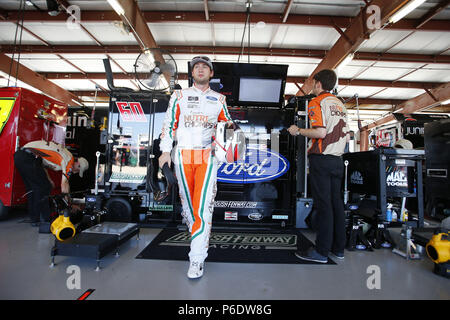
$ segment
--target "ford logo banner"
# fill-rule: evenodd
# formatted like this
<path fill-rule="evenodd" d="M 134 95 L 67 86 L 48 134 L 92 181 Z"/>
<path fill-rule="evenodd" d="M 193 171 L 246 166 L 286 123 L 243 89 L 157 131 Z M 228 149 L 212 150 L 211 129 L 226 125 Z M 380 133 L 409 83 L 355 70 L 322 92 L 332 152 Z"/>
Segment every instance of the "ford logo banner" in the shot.
<path fill-rule="evenodd" d="M 217 174 L 217 181 L 228 183 L 238 183 L 243 184 L 256 183 L 273 180 L 285 174 L 289 169 L 289 162 L 285 157 L 269 149 L 260 149 L 257 147 L 247 147 L 247 151 L 244 159 L 233 163 L 219 163 Z"/>

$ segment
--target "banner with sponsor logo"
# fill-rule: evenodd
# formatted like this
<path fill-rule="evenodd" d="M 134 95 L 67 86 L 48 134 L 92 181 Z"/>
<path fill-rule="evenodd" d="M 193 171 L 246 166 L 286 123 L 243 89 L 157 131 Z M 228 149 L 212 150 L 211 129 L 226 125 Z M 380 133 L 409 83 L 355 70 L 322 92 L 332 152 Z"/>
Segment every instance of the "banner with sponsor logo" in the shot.
<path fill-rule="evenodd" d="M 245 157 L 242 161 L 228 164 L 224 163 L 220 164 L 218 171 L 218 181 L 229 183 L 255 183 L 273 180 L 285 174 L 289 169 L 289 162 L 285 157 L 278 153 L 269 149 L 264 150 L 254 146 L 255 147 L 248 147 Z"/>

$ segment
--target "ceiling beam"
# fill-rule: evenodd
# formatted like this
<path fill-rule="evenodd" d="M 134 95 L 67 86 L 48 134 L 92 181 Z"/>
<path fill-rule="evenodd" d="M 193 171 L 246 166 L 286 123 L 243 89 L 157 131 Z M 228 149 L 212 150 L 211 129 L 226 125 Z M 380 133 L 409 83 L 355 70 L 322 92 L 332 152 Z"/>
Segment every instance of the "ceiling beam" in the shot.
<path fill-rule="evenodd" d="M 141 53 L 141 48 L 137 45 L 54 45 L 50 46 L 42 45 L 25 45 L 21 45 L 21 52 L 25 54 L 116 54 Z M 426 63 L 443 64 L 450 64 L 450 55 L 403 54 L 367 52 L 358 52 L 355 53 L 354 60 L 396 62 Z M 251 47 L 252 55 L 265 56 L 278 56 L 312 58 L 322 59 L 327 55 L 328 50 L 321 50 L 278 48 L 271 48 Z M 159 48 L 169 51 L 172 54 L 223 54 L 238 55 L 242 48 L 229 46 L 199 46 L 163 45 Z M 14 45 L 0 44 L 0 53 L 14 53 Z"/>
<path fill-rule="evenodd" d="M 399 105 L 397 110 L 399 110 L 398 112 L 405 114 L 411 114 L 436 105 L 440 104 L 446 100 L 450 99 L 450 82 L 446 82 L 448 83 L 443 84 L 436 88 L 429 90 L 430 94 L 426 92 Z"/>
<path fill-rule="evenodd" d="M 427 90 L 438 87 L 440 83 L 419 82 L 401 81 L 391 82 L 393 81 L 373 80 L 345 79 L 339 79 L 339 85 L 344 86 L 362 86 L 371 87 L 394 88 L 421 89 Z M 41 72 L 40 74 L 48 79 L 54 80 L 57 79 L 62 80 L 89 79 L 93 80 L 106 79 L 105 73 L 76 73 L 66 72 L 62 73 L 56 72 Z M 125 80 L 135 80 L 134 74 L 126 73 L 123 69 L 124 73 L 114 73 L 113 75 L 114 79 Z M 286 79 L 287 82 L 296 84 L 305 82 L 308 77 L 302 77 L 288 76 Z M 178 73 L 178 80 L 187 80 L 189 76 L 185 73 Z"/>
<path fill-rule="evenodd" d="M 182 22 L 205 22 L 205 11 L 142 11 L 142 15 L 147 23 Z M 284 24 L 289 25 L 325 27 L 333 28 L 334 27 L 328 16 L 318 15 L 311 15 L 289 14 L 289 17 Z M 246 19 L 246 12 L 209 12 L 209 21 L 217 23 L 243 23 Z M 83 22 L 110 22 L 119 20 L 117 14 L 113 11 L 100 11 L 82 10 L 82 16 Z M 29 22 L 66 22 L 66 18 L 64 15 L 50 16 L 46 12 L 42 12 L 27 10 L 24 14 L 24 21 Z M 423 19 L 404 19 L 394 24 L 388 26 L 384 29 L 391 30 L 416 30 L 416 27 Z M 279 14 L 273 13 L 252 13 L 252 17 L 253 21 L 263 21 L 267 24 L 283 24 Z M 450 31 L 450 27 L 447 20 L 430 20 L 420 29 L 424 31 Z M 337 26 L 346 30 L 358 17 L 332 17 Z M 0 22 L 8 22 L 17 21 L 19 11 L 8 11 L 3 13 Z"/>
<path fill-rule="evenodd" d="M 55 99 L 65 103 L 69 105 L 74 105 L 74 101 L 71 100 L 80 101 L 77 96 L 66 90 L 60 87 L 51 81 L 47 79 L 43 76 L 37 73 L 26 67 L 14 60 L 13 60 L 4 54 L 0 54 L 0 71 L 9 74 L 10 68 L 13 70 L 18 70 L 17 75 L 17 79 L 39 90 Z M 11 76 L 15 76 L 15 74 L 11 74 Z"/>
<path fill-rule="evenodd" d="M 450 81 L 434 89 L 430 89 L 433 99 L 428 93 L 424 93 L 416 97 L 402 103 L 397 106 L 398 113 L 407 114 L 412 114 L 426 109 L 430 109 L 438 106 L 444 101 L 450 98 Z M 361 131 L 365 131 L 394 120 L 395 118 L 392 113 L 376 121 L 361 128 Z M 436 103 L 435 99 L 439 100 Z M 444 111 L 447 109 L 443 107 Z"/>
<path fill-rule="evenodd" d="M 371 99 L 360 98 L 360 108 L 362 104 L 363 105 L 396 105 L 402 102 L 404 101 L 402 100 L 383 99 L 379 99 L 369 98 Z M 70 92 L 80 97 L 85 96 L 95 97 L 95 91 L 93 90 L 76 90 Z M 98 91 L 97 93 L 97 97 L 107 97 L 109 96 L 107 92 L 102 91 Z M 377 108 L 370 109 L 364 108 L 364 111 L 375 110 L 375 111 L 379 111 L 382 109 L 375 109 Z M 285 99 L 289 99 L 295 95 L 285 95 Z M 391 109 L 387 109 L 385 110 L 381 110 L 387 112 Z M 350 105 L 351 107 L 351 104 L 347 104 Z"/>
<path fill-rule="evenodd" d="M 312 73 L 302 87 L 302 90 L 298 90 L 297 95 L 303 95 L 302 91 L 307 93 L 311 91 L 313 87 L 313 76 L 322 69 L 335 69 L 349 54 L 353 54 L 362 45 L 365 40 L 369 39 L 371 34 L 378 30 L 375 28 L 367 28 L 366 21 L 367 17 L 365 12 L 366 8 L 362 8 L 360 12 L 353 22 L 345 31 L 345 37 L 341 36 L 336 42 L 321 62 Z M 378 6 L 380 9 L 379 22 L 381 26 L 386 24 L 391 16 L 409 1 L 403 0 L 372 0 L 369 5 Z"/>

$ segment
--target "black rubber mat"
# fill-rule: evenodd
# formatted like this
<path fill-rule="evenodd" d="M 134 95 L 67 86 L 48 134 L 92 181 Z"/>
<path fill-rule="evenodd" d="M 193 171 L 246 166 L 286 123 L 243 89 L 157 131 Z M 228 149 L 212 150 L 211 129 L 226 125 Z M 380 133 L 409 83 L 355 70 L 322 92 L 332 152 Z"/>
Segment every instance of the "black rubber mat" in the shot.
<path fill-rule="evenodd" d="M 296 230 L 286 231 L 236 231 L 212 231 L 211 233 L 207 261 L 214 262 L 255 263 L 278 264 L 317 264 L 321 265 L 323 263 L 310 262 L 299 259 L 294 254 L 298 246 L 301 250 L 305 250 L 313 245 L 306 237 Z M 163 229 L 155 238 L 136 258 L 141 259 L 176 260 L 188 260 L 188 256 L 190 241 L 190 235 L 188 231 L 181 231 L 177 229 Z M 329 257 L 327 264 L 336 264 Z"/>

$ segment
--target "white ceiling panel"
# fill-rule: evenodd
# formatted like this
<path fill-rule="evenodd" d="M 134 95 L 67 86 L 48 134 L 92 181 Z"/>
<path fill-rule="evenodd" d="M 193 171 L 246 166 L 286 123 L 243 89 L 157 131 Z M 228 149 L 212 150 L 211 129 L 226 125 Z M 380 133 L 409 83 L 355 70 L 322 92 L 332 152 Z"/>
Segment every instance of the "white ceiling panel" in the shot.
<path fill-rule="evenodd" d="M 16 38 L 16 43 L 20 43 L 20 32 L 21 28 L 16 28 L 17 25 L 13 23 L 2 23 L 0 31 L 0 44 L 13 44 Z M 37 44 L 39 45 L 43 43 L 37 39 L 25 30 L 22 33 L 21 43 L 27 45 Z M 17 29 L 17 34 L 15 33 Z"/>
<path fill-rule="evenodd" d="M 101 72 L 105 72 L 104 66 L 102 61 L 107 55 L 83 55 L 65 54 L 60 56 L 62 56 L 68 60 L 76 66 L 82 70 L 88 73 L 97 72 L 95 73 Z M 120 72 L 120 69 L 116 67 L 114 63 L 111 62 L 111 65 L 113 72 Z"/>
<path fill-rule="evenodd" d="M 138 54 L 110 54 L 110 57 L 120 65 L 125 71 L 129 73 L 133 73 L 135 71 L 134 69 L 134 65 L 138 56 Z M 113 72 L 121 72 L 121 69 L 117 67 L 115 63 L 111 61 L 110 62 Z"/>
<path fill-rule="evenodd" d="M 83 25 L 92 35 L 104 45 L 132 45 L 136 44 L 136 40 L 132 33 L 127 32 L 119 21 L 114 22 L 96 23 L 88 22 L 84 22 Z"/>
<path fill-rule="evenodd" d="M 388 61 L 377 61 L 375 65 L 375 68 L 382 67 L 382 68 L 401 69 L 413 69 L 418 68 L 424 65 L 425 63 L 405 62 L 398 61 L 394 62 Z"/>
<path fill-rule="evenodd" d="M 356 79 L 376 80 L 380 80 L 391 81 L 396 80 L 407 74 L 415 69 L 400 68 L 382 67 L 375 66 L 371 67 L 359 75 Z"/>
<path fill-rule="evenodd" d="M 399 30 L 380 30 L 375 32 L 370 35 L 370 39 L 366 40 L 360 47 L 358 51 L 381 52 L 383 52 L 387 50 L 391 47 L 396 43 L 401 40 L 408 35 L 411 31 Z"/>
<path fill-rule="evenodd" d="M 91 39 L 87 33 L 80 28 L 78 29 L 69 28 L 65 23 L 55 22 L 24 22 L 24 26 L 43 39 L 47 42 L 54 45 L 59 44 L 91 44 L 95 45 L 96 43 Z"/>
<path fill-rule="evenodd" d="M 211 45 L 212 41 L 211 31 L 209 26 L 201 23 L 148 23 L 149 28 L 151 31 L 156 42 L 161 45 L 174 44 L 191 45 L 196 46 L 207 45 Z"/>
<path fill-rule="evenodd" d="M 365 5 L 363 1 L 349 0 L 331 1 L 317 0 L 313 1 L 309 0 L 301 0 L 299 1 L 295 1 L 291 8 L 291 13 L 294 14 L 326 15 L 337 16 L 356 16 L 359 12 L 360 8 Z"/>
<path fill-rule="evenodd" d="M 214 23 L 215 42 L 217 46 L 235 46 L 240 47 L 243 31 L 244 23 L 240 24 L 224 23 Z M 247 35 L 244 39 L 245 46 L 247 46 Z"/>
<path fill-rule="evenodd" d="M 382 98 L 391 99 L 402 99 L 406 100 L 414 98 L 419 95 L 420 95 L 426 92 L 425 91 L 421 89 L 417 89 L 397 88 L 387 88 L 387 89 L 373 96 L 372 98 L 379 98 L 384 99 Z"/>
<path fill-rule="evenodd" d="M 67 90 L 73 90 L 78 91 L 78 90 L 82 91 L 87 90 L 94 90 L 95 92 L 95 84 L 89 81 L 81 79 L 52 79 L 51 81 L 57 85 Z M 102 81 L 102 80 L 96 80 L 96 81 L 100 86 Z M 105 80 L 104 83 L 104 87 L 107 88 L 107 84 Z"/>
<path fill-rule="evenodd" d="M 422 54 L 437 54 L 449 48 L 450 46 L 450 35 L 440 32 L 429 32 L 416 32 L 398 44 L 389 51 L 389 53 L 412 53 L 419 52 Z"/>
<path fill-rule="evenodd" d="M 429 69 L 424 68 L 416 71 L 402 78 L 401 81 L 405 81 L 428 82 L 442 82 L 442 83 L 450 81 L 450 70 L 442 71 L 443 70 Z"/>
<path fill-rule="evenodd" d="M 51 54 L 21 54 L 20 63 L 32 70 L 36 72 L 79 72 L 78 70 L 60 58 L 55 55 Z"/>
<path fill-rule="evenodd" d="M 286 83 L 285 90 L 285 94 L 288 95 L 295 95 L 299 90 L 295 84 L 293 83 Z"/>
<path fill-rule="evenodd" d="M 358 94 L 359 98 L 364 98 L 370 96 L 375 93 L 382 89 L 383 88 L 376 87 L 356 86 L 340 86 L 339 84 L 338 89 L 338 95 L 341 97 L 351 97 L 355 95 L 356 94 Z"/>
<path fill-rule="evenodd" d="M 316 64 L 289 64 L 288 71 L 288 75 L 291 76 L 296 76 L 307 77 L 314 71 L 317 66 Z"/>
<path fill-rule="evenodd" d="M 273 42 L 273 47 L 286 48 L 306 48 L 316 50 L 328 50 L 340 37 L 339 33 L 335 30 L 330 28 L 320 27 L 300 26 L 289 25 L 280 27 Z"/>
<path fill-rule="evenodd" d="M 358 65 L 352 63 L 345 66 L 339 67 L 336 71 L 339 78 L 346 79 L 351 79 L 363 73 L 367 68 L 367 66 L 362 65 Z"/>
<path fill-rule="evenodd" d="M 204 11 L 203 1 L 191 1 L 193 0 L 185 1 L 176 0 L 174 1 L 164 1 L 156 0 L 144 1 L 140 0 L 142 1 L 138 1 L 141 10 L 146 11 L 187 11 Z"/>

